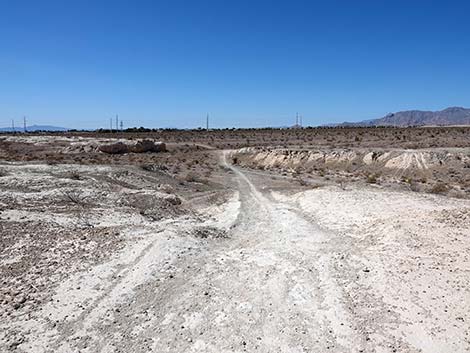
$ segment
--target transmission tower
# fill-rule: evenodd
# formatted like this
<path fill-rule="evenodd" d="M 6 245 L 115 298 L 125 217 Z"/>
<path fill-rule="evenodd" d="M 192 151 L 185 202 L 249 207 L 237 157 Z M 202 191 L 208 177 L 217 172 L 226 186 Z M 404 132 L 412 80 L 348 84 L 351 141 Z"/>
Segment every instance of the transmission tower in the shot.
<path fill-rule="evenodd" d="M 206 129 L 208 132 L 209 128 L 209 114 L 207 114 L 206 119 Z"/>
<path fill-rule="evenodd" d="M 122 133 L 123 131 L 123 122 L 121 119 L 120 124 L 120 129 Z"/>
<path fill-rule="evenodd" d="M 25 134 L 27 132 L 26 121 L 26 117 L 25 115 L 23 119 L 24 127 L 23 125 L 24 131 Z"/>
<path fill-rule="evenodd" d="M 12 118 L 12 132 L 16 132 L 15 131 L 14 118 L 13 120 Z"/>
<path fill-rule="evenodd" d="M 118 116 L 116 113 L 115 121 L 116 127 L 116 131 L 119 131 L 118 122 Z"/>
<path fill-rule="evenodd" d="M 110 131 L 112 134 L 113 130 L 113 120 L 114 119 L 110 118 Z"/>

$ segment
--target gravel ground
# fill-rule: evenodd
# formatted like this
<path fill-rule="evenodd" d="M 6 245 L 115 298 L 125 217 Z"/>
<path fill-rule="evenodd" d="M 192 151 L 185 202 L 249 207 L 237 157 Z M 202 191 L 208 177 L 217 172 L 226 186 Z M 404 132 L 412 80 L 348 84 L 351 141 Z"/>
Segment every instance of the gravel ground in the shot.
<path fill-rule="evenodd" d="M 0 350 L 24 352 L 234 352 L 463 352 L 470 350 L 469 333 L 469 257 L 470 201 L 441 196 L 392 191 L 376 186 L 347 185 L 341 188 L 327 184 L 311 187 L 300 184 L 294 179 L 264 172 L 243 170 L 228 164 L 223 157 L 218 182 L 226 184 L 226 197 L 220 197 L 215 190 L 206 189 L 186 199 L 168 190 L 177 186 L 158 183 L 163 177 L 150 171 L 120 166 L 5 165 L 6 175 L 0 178 L 0 194 L 2 243 L 0 262 L 2 281 Z"/>

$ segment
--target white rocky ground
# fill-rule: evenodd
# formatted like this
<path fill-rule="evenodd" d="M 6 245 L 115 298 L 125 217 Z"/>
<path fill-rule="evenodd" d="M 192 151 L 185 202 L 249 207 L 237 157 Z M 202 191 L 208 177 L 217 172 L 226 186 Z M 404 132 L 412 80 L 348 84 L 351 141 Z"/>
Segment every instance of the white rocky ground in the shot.
<path fill-rule="evenodd" d="M 332 265 L 337 271 L 339 283 L 348 301 L 348 305 L 355 318 L 357 329 L 365 333 L 377 351 L 389 351 L 387 347 L 395 347 L 396 351 L 437 352 L 464 352 L 470 350 L 470 242 L 470 202 L 423 194 L 391 192 L 374 188 L 347 188 L 329 187 L 304 192 L 288 197 L 278 194 L 274 195 L 276 200 L 291 204 L 305 216 L 338 238 L 341 243 L 332 259 Z"/>
<path fill-rule="evenodd" d="M 151 220 L 127 208 L 134 221 L 128 223 L 124 207 L 116 209 L 115 225 L 124 239 L 124 246 L 114 250 L 115 254 L 96 264 L 92 263 L 51 285 L 51 298 L 32 307 L 4 311 L 0 327 L 0 349 L 34 352 L 358 352 L 466 352 L 470 350 L 470 201 L 406 192 L 389 192 L 376 187 L 324 187 L 293 194 L 283 191 L 270 192 L 271 178 L 226 165 L 228 182 L 234 187 L 233 197 L 225 204 L 200 211 L 199 215 L 175 215 L 169 219 Z M 31 213 L 13 214 L 4 208 L 4 213 L 20 222 L 29 219 Z M 19 261 L 13 257 L 1 257 L 2 266 Z"/>

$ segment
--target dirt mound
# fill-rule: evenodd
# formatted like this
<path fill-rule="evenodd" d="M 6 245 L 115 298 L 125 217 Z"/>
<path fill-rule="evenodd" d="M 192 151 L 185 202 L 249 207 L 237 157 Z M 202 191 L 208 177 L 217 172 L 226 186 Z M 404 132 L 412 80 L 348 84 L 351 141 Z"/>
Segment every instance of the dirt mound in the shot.
<path fill-rule="evenodd" d="M 465 193 L 470 194 L 470 176 L 467 171 L 470 166 L 470 149 L 466 148 L 412 150 L 392 149 L 328 149 L 288 149 L 266 148 L 244 148 L 232 153 L 231 157 L 235 164 L 256 169 L 273 170 L 296 174 L 310 174 L 330 178 L 345 176 L 366 180 L 368 183 L 386 181 L 404 183 L 416 191 L 422 190 L 437 194 L 435 185 L 445 185 L 445 192 L 455 191 L 455 196 L 463 197 Z"/>
<path fill-rule="evenodd" d="M 445 150 L 441 151 L 425 150 L 420 151 L 400 150 L 392 150 L 388 151 L 382 150 L 373 151 L 361 149 L 342 149 L 302 150 L 255 148 L 244 148 L 234 152 L 234 157 L 242 156 L 241 160 L 250 160 L 258 163 L 260 167 L 269 169 L 269 167 L 276 166 L 287 168 L 291 168 L 308 163 L 319 163 L 327 165 L 342 165 L 353 164 L 377 165 L 389 169 L 428 169 L 434 166 L 439 166 L 453 161 L 464 166 L 466 162 L 470 161 L 470 150 L 462 149 Z"/>

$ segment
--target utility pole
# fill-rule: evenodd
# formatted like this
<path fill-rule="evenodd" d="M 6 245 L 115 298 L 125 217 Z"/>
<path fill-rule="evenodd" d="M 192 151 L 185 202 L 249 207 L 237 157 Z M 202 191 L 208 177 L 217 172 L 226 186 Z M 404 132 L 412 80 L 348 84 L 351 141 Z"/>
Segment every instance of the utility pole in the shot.
<path fill-rule="evenodd" d="M 28 132 L 27 131 L 26 124 L 26 117 L 25 115 L 23 119 L 24 127 L 23 125 L 24 129 L 24 133 Z"/>
<path fill-rule="evenodd" d="M 206 119 L 206 129 L 208 132 L 209 128 L 209 114 L 207 114 Z"/>
<path fill-rule="evenodd" d="M 117 113 L 115 118 L 116 126 L 116 131 L 119 131 L 118 122 L 118 116 Z"/>
<path fill-rule="evenodd" d="M 121 119 L 120 124 L 120 129 L 122 133 L 123 131 L 123 122 Z"/>
<path fill-rule="evenodd" d="M 110 131 L 112 134 L 113 130 L 113 122 L 111 117 L 110 119 Z"/>
<path fill-rule="evenodd" d="M 16 132 L 15 131 L 14 118 L 13 120 L 12 118 L 12 132 Z"/>
<path fill-rule="evenodd" d="M 303 123 L 302 122 L 302 115 L 300 115 L 300 127 L 302 128 Z"/>
<path fill-rule="evenodd" d="M 299 123 L 299 116 L 297 112 L 296 115 L 296 122 L 295 126 L 298 127 Z"/>

